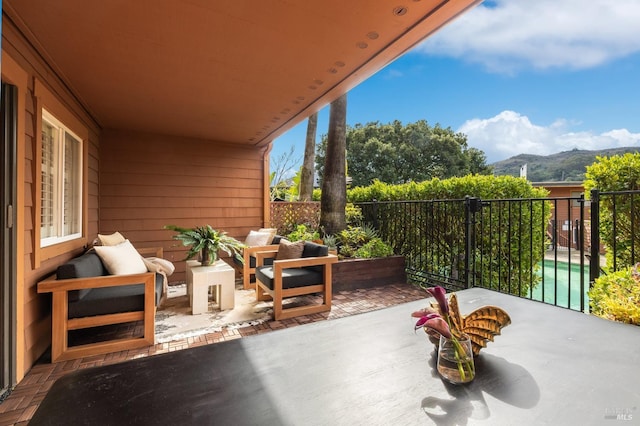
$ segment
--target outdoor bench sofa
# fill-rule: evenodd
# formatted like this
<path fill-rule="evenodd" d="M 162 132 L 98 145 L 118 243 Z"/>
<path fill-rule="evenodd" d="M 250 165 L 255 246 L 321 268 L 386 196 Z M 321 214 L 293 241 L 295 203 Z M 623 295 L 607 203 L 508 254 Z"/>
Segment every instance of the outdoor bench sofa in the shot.
<path fill-rule="evenodd" d="M 52 293 L 52 335 L 51 358 L 53 362 L 79 358 L 88 356 L 144 347 L 154 344 L 155 309 L 163 295 L 164 276 L 157 272 L 152 272 L 124 275 L 110 275 L 98 254 L 94 251 L 89 251 L 57 267 L 55 274 L 38 283 L 38 293 Z M 143 336 L 133 337 L 69 346 L 69 331 L 130 322 L 143 320 Z M 142 254 L 151 253 L 162 258 L 162 248 L 139 249 Z"/>

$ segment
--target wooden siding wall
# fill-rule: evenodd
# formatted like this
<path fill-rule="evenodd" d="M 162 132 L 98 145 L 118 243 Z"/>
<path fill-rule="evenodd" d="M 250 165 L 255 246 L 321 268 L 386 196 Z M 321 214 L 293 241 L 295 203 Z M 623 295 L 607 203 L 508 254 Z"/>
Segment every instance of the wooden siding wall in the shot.
<path fill-rule="evenodd" d="M 562 201 L 557 204 L 557 210 L 555 213 L 559 227 L 563 222 L 571 217 L 571 221 L 575 223 L 575 220 L 580 218 L 580 207 L 577 205 L 573 205 L 573 202 Z M 549 198 L 559 197 L 571 197 L 573 192 L 584 192 L 584 188 L 580 186 L 573 186 L 565 187 L 559 186 L 561 187 L 545 187 L 549 192 Z M 590 209 L 586 209 L 585 212 L 586 218 L 584 219 L 589 220 Z"/>
<path fill-rule="evenodd" d="M 50 295 L 37 294 L 36 287 L 39 280 L 53 272 L 58 265 L 78 254 L 78 249 L 60 254 L 52 258 L 38 260 L 36 254 L 38 243 L 36 239 L 34 227 L 36 215 L 40 213 L 34 209 L 36 198 L 40 196 L 39 189 L 35 187 L 37 168 L 35 163 L 36 153 L 37 124 L 39 113 L 34 93 L 36 80 L 43 84 L 56 98 L 65 109 L 85 126 L 88 132 L 88 225 L 88 235 L 83 238 L 84 242 L 93 240 L 98 230 L 98 174 L 99 128 L 49 66 L 42 60 L 42 56 L 34 50 L 32 43 L 26 41 L 10 20 L 3 16 L 2 27 L 3 81 L 5 77 L 5 71 L 10 72 L 11 67 L 19 68 L 20 72 L 25 74 L 24 84 L 8 79 L 10 83 L 18 85 L 20 104 L 24 106 L 24 113 L 20 111 L 18 126 L 23 132 L 18 136 L 19 152 L 24 153 L 18 164 L 18 174 L 21 178 L 18 184 L 22 202 L 17 207 L 18 222 L 17 229 L 22 235 L 18 235 L 18 262 L 19 272 L 17 286 L 17 380 L 21 380 L 34 363 L 46 350 L 50 344 L 51 334 L 51 323 L 50 318 L 51 302 Z"/>
<path fill-rule="evenodd" d="M 100 167 L 100 233 L 120 232 L 137 247 L 161 246 L 164 250 L 164 257 L 175 263 L 176 271 L 170 278 L 170 282 L 184 281 L 185 249 L 172 239 L 174 232 L 162 228 L 168 224 L 190 227 L 208 224 L 217 229 L 226 231 L 229 235 L 242 240 L 250 230 L 263 226 L 265 219 L 264 203 L 265 195 L 265 150 L 252 147 L 231 145 L 202 140 L 116 130 L 104 130 L 101 136 Z"/>

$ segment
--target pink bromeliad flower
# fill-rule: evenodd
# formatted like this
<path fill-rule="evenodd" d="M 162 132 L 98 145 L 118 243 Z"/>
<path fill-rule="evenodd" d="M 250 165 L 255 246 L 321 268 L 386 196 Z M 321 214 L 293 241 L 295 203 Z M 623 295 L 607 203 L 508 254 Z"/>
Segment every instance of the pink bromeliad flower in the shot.
<path fill-rule="evenodd" d="M 452 336 L 448 317 L 449 309 L 448 301 L 446 297 L 446 291 L 442 286 L 437 286 L 426 289 L 431 296 L 435 298 L 439 306 L 439 311 L 429 307 L 423 309 L 412 313 L 412 317 L 419 318 L 415 325 L 415 329 L 423 328 L 430 336 L 437 340 L 441 335 L 448 339 Z"/>
<path fill-rule="evenodd" d="M 448 301 L 446 297 L 446 291 L 442 286 L 432 287 L 427 289 L 428 293 L 435 298 L 440 308 L 441 313 L 444 315 L 448 315 L 449 311 L 449 306 Z"/>
<path fill-rule="evenodd" d="M 429 307 L 412 313 L 412 317 L 419 318 L 415 325 L 415 329 L 424 328 L 429 335 L 437 339 L 441 335 L 447 338 L 451 337 L 449 326 L 447 322 L 438 312 Z"/>

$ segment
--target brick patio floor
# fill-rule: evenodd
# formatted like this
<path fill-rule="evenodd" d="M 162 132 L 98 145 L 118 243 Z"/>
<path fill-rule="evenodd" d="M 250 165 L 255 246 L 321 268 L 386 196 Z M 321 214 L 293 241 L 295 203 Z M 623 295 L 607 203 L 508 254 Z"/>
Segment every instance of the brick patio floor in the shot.
<path fill-rule="evenodd" d="M 374 288 L 340 292 L 334 295 L 332 301 L 333 305 L 330 313 L 313 314 L 280 321 L 270 321 L 257 325 L 234 330 L 225 330 L 192 338 L 164 343 L 141 349 L 125 351 L 61 362 L 52 363 L 45 357 L 33 367 L 7 398 L 0 405 L 0 426 L 9 425 L 27 425 L 56 379 L 76 370 L 122 362 L 128 360 L 155 355 L 202 345 L 213 344 L 229 340 L 247 337 L 276 330 L 298 326 L 313 322 L 331 320 L 367 312 L 425 298 L 427 294 L 422 290 L 407 283 Z"/>

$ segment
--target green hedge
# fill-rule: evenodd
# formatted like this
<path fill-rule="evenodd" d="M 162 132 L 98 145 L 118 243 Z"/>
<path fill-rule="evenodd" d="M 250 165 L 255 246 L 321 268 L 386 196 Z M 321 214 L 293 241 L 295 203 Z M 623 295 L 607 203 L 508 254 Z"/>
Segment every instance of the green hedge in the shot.
<path fill-rule="evenodd" d="M 500 200 L 529 199 L 523 203 L 509 201 L 493 201 L 490 208 L 485 207 L 476 217 L 475 234 L 476 248 L 470 261 L 475 274 L 470 280 L 477 285 L 519 295 L 526 295 L 540 281 L 539 274 L 535 273 L 544 254 L 547 223 L 551 215 L 551 204 L 547 201 L 537 199 L 546 197 L 549 192 L 542 188 L 534 188 L 524 179 L 507 176 L 484 176 L 476 175 L 443 180 L 433 179 L 425 182 L 394 185 L 377 182 L 368 187 L 360 187 L 349 190 L 347 194 L 348 201 L 357 203 L 375 200 L 382 202 L 375 206 L 376 221 L 381 237 L 392 244 L 396 253 L 405 255 L 408 265 L 425 271 L 425 276 L 442 276 L 457 279 L 465 268 L 465 220 L 464 199 L 467 195 L 484 200 Z M 420 200 L 439 200 L 430 203 L 398 204 L 384 202 L 389 201 L 415 201 Z"/>
<path fill-rule="evenodd" d="M 596 315 L 604 318 L 625 323 L 640 325 L 640 278 L 638 275 L 637 266 L 628 268 L 601 276 L 595 281 L 593 286 L 589 293 L 591 312 Z"/>
<path fill-rule="evenodd" d="M 529 182 L 524 179 L 508 176 L 469 175 L 464 177 L 459 177 L 442 180 L 437 178 L 422 182 L 412 182 L 404 184 L 392 185 L 376 181 L 368 187 L 357 187 L 347 191 L 347 200 L 351 202 L 366 202 L 374 200 L 385 201 L 430 200 L 461 199 L 467 196 L 477 197 L 484 200 L 493 199 L 522 198 L 539 198 L 548 196 L 548 191 L 543 188 L 533 188 Z"/>
<path fill-rule="evenodd" d="M 613 271 L 613 248 L 615 248 L 616 264 L 624 266 L 634 264 L 633 254 L 640 246 L 640 232 L 638 232 L 637 225 L 640 221 L 640 210 L 637 206 L 637 199 L 630 196 L 619 196 L 614 199 L 611 195 L 600 197 L 600 232 L 601 240 L 607 248 L 606 258 L 608 271 Z M 603 157 L 597 157 L 595 163 L 587 167 L 586 178 L 584 185 L 587 193 L 593 189 L 597 189 L 603 192 L 640 190 L 640 153 L 629 153 L 621 156 Z M 614 232 L 614 216 L 615 220 L 615 235 Z"/>

